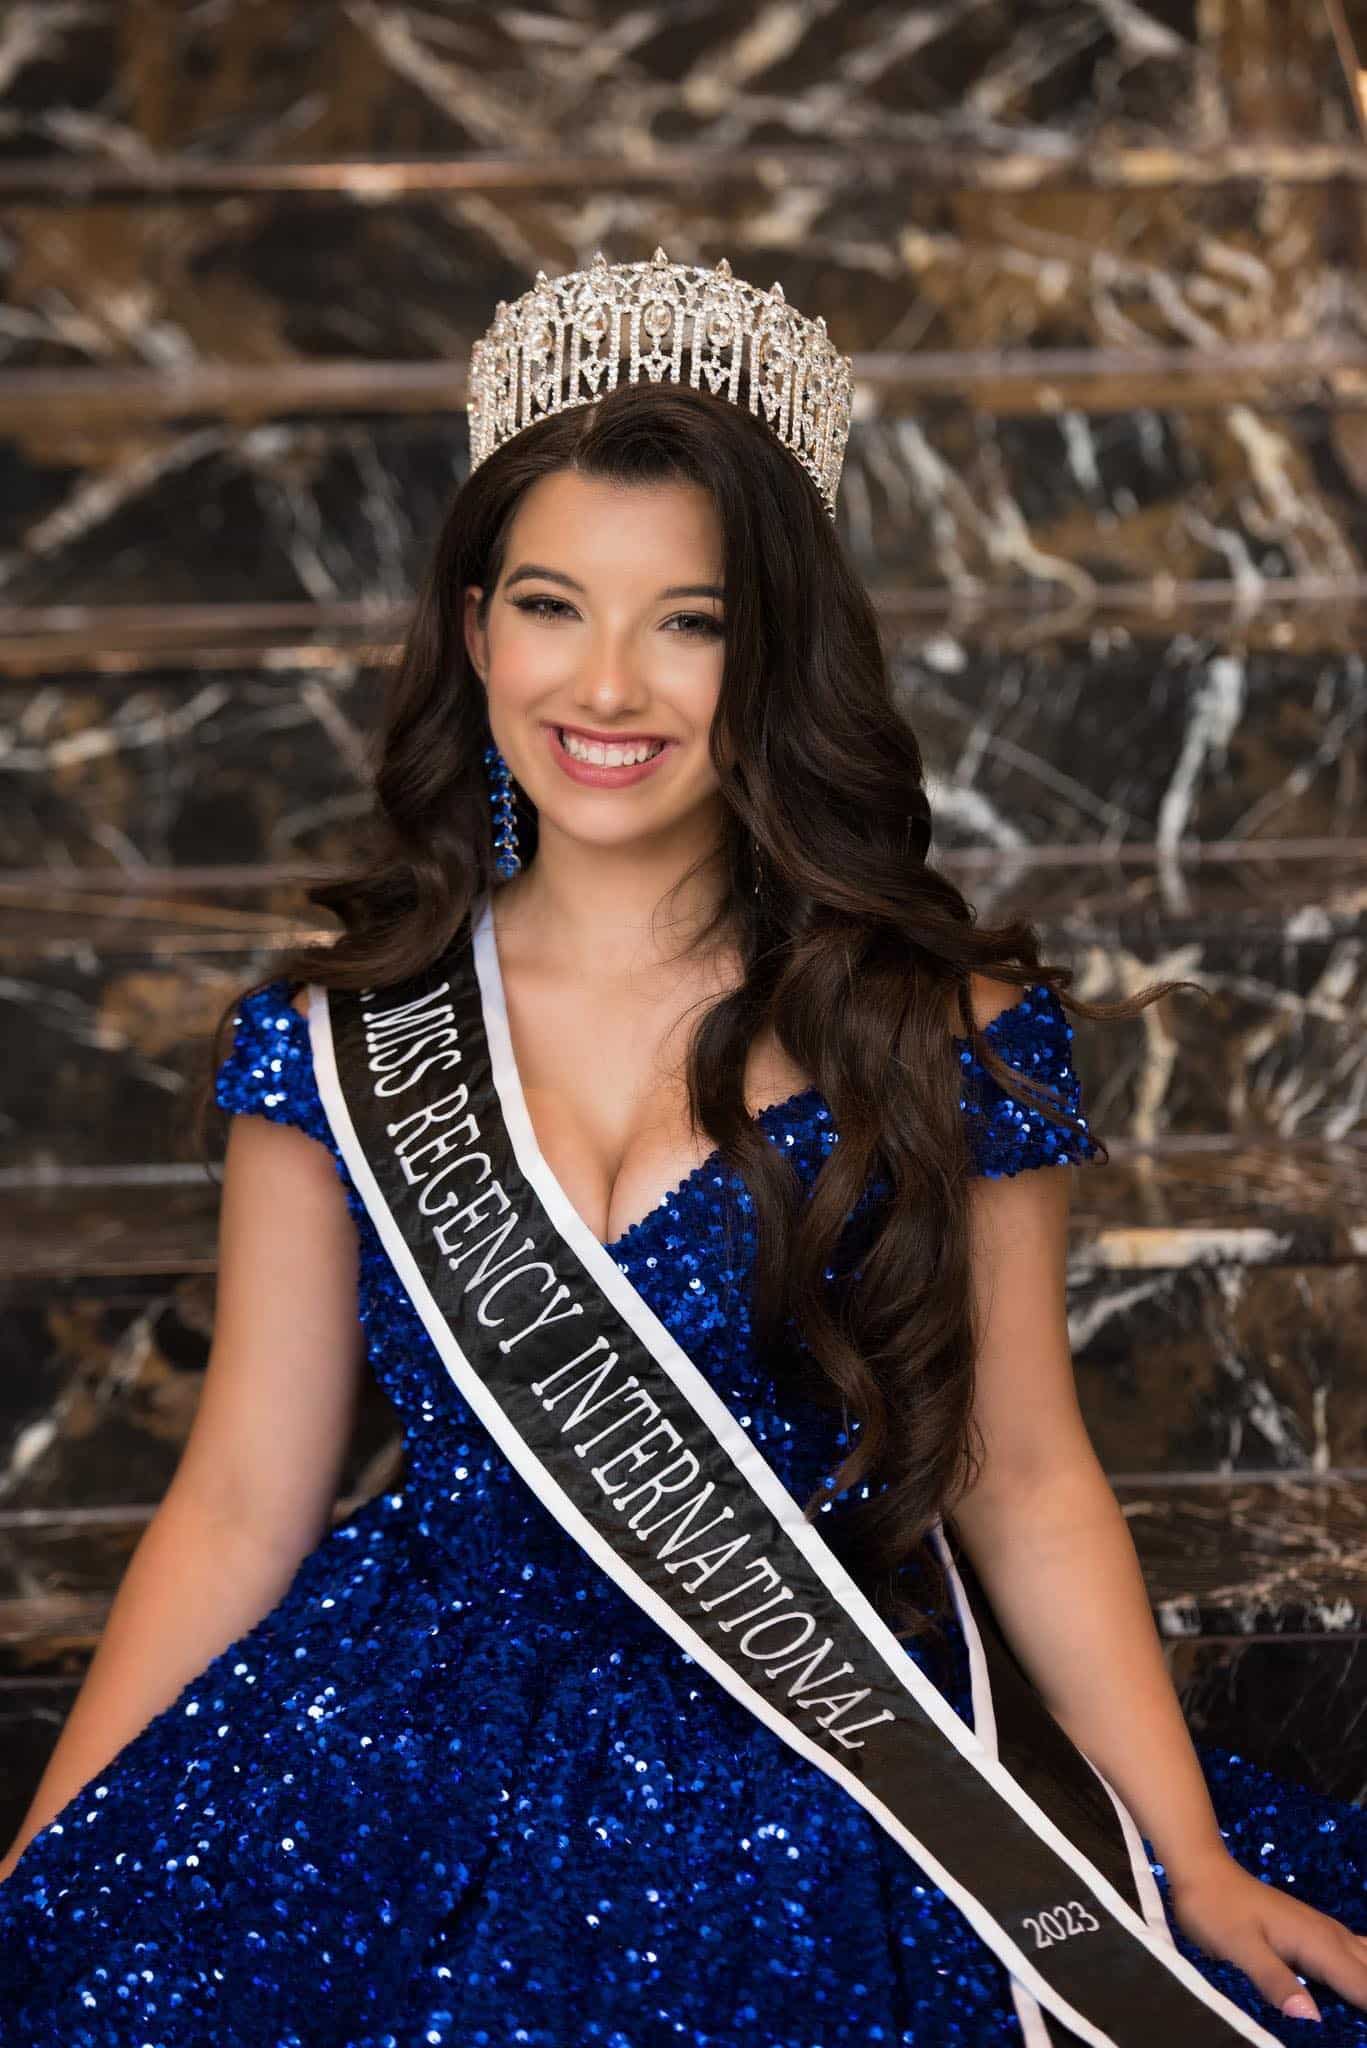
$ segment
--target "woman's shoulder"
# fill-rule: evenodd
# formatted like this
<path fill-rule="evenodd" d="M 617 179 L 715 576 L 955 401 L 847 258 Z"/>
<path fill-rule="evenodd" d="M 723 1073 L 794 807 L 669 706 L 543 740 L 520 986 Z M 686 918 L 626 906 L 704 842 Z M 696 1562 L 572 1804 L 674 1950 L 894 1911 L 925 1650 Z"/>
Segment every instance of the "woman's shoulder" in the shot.
<path fill-rule="evenodd" d="M 1005 982 L 979 972 L 972 972 L 969 977 L 969 998 L 974 1024 L 979 1031 L 985 1030 L 1005 1013 L 1013 1010 L 1030 991 L 1024 990 L 1020 984 Z M 946 1014 L 952 1035 L 962 1043 L 962 1019 L 957 988 L 952 988 L 945 993 Z M 1039 984 L 1047 993 L 1052 994 L 1044 984 Z"/>
<path fill-rule="evenodd" d="M 215 1073 L 215 1098 L 221 1110 L 233 1114 L 257 1114 L 276 1122 L 295 1125 L 332 1148 L 331 1133 L 317 1087 L 307 1015 L 308 995 L 307 986 L 278 977 L 243 992 L 234 1007 L 232 1045 Z"/>
<path fill-rule="evenodd" d="M 1010 1070 L 1045 1090 L 1046 1102 L 1024 1101 L 988 1071 L 963 1035 L 956 1003 L 953 1007 L 953 1031 L 958 1052 L 961 1110 L 965 1116 L 974 1170 L 987 1177 L 1010 1176 L 1031 1167 L 1088 1161 L 1099 1151 L 1082 1114 L 1082 1086 L 1073 1059 L 1073 1029 L 1057 993 L 1048 983 L 1008 984 L 977 972 L 970 977 L 969 999 L 974 1023 L 985 1044 Z M 1048 1103 L 1063 1114 L 1052 1115 Z"/>

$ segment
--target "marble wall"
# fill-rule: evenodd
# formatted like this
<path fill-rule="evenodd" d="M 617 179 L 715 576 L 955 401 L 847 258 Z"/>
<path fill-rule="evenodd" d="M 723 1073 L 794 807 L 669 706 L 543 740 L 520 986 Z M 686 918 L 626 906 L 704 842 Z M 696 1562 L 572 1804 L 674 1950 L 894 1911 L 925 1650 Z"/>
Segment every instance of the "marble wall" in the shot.
<path fill-rule="evenodd" d="M 717 260 L 825 315 L 860 393 L 840 495 L 840 530 L 875 595 L 930 765 L 942 857 L 985 916 L 1024 910 L 1091 997 L 1178 975 L 1202 985 L 1128 1026 L 1079 1031 L 1079 1064 L 1112 1166 L 1078 1178 L 1069 1308 L 1086 1419 L 1132 1526 L 1192 1726 L 1350 1797 L 1361 1798 L 1367 1436 L 1363 985 L 1367 403 L 1363 115 L 1333 8 L 1312 0 L 975 0 L 798 8 L 432 5 L 18 3 L 0 13 L 0 1508 L 0 1833 L 27 1800 L 135 1540 L 168 1481 L 195 1407 L 212 1324 L 215 1202 L 184 1128 L 212 1017 L 304 920 L 304 880 L 343 848 L 362 807 L 366 726 L 434 527 L 467 466 L 464 364 L 497 299 L 593 255 Z M 347 1462 L 344 1506 L 396 1475 L 393 1417 L 372 1391 Z"/>

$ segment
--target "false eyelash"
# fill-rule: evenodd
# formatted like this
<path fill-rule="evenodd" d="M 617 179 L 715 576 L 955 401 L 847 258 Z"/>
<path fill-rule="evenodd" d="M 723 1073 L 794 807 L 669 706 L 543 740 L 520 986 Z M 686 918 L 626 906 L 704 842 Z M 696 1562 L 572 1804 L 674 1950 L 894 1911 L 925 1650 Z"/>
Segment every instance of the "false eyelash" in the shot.
<path fill-rule="evenodd" d="M 712 635 L 721 636 L 724 632 L 724 625 L 709 614 L 678 614 L 674 617 L 698 622 L 705 629 L 700 633 L 687 633 L 684 637 L 708 637 Z M 566 601 L 550 597 L 530 597 L 511 600 L 515 607 L 531 615 L 545 617 L 537 609 L 544 605 L 552 605 L 568 610 Z"/>

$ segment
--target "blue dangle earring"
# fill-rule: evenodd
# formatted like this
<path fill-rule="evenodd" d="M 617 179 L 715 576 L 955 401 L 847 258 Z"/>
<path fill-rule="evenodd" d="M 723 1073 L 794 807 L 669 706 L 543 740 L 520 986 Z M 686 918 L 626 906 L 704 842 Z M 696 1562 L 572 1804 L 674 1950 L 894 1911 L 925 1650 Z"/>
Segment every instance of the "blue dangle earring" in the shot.
<path fill-rule="evenodd" d="M 509 880 L 521 870 L 522 862 L 518 849 L 515 813 L 510 771 L 496 744 L 491 743 L 485 748 L 484 757 L 489 781 L 496 870 L 501 880 Z"/>

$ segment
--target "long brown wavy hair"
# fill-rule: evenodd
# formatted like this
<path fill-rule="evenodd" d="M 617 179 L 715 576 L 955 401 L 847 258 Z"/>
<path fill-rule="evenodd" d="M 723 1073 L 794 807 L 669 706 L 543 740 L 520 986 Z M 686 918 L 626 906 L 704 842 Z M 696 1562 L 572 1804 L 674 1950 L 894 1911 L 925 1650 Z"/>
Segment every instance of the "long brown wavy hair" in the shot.
<path fill-rule="evenodd" d="M 1182 983 L 1164 982 L 1107 1005 L 1070 996 L 1071 970 L 1043 961 L 1034 927 L 1022 920 L 981 926 L 964 895 L 929 862 L 932 827 L 919 744 L 894 694 L 876 613 L 808 476 L 759 417 L 699 390 L 640 383 L 532 423 L 496 451 L 457 489 L 438 536 L 371 746 L 373 801 L 347 871 L 311 885 L 306 898 L 340 920 L 340 936 L 284 949 L 252 991 L 277 978 L 353 991 L 397 984 L 440 958 L 479 896 L 496 885 L 484 751 L 491 739 L 483 687 L 465 648 L 461 616 L 466 585 L 483 586 L 482 619 L 504 568 L 507 534 L 525 491 L 562 469 L 629 485 L 686 480 L 710 492 L 724 537 L 725 667 L 709 745 L 722 795 L 721 900 L 684 952 L 735 945 L 744 979 L 700 1014 L 686 1057 L 690 1112 L 752 1191 L 757 1244 L 752 1323 L 758 1354 L 859 1425 L 848 1454 L 803 1509 L 808 1520 L 837 1493 L 851 1496 L 822 1530 L 902 1634 L 937 1633 L 949 1590 L 925 1532 L 981 1468 L 982 1440 L 974 1425 L 968 1154 L 956 1033 L 1011 1095 L 1065 1124 L 1074 1123 L 1050 1092 L 1003 1063 L 975 1024 L 969 977 L 1051 986 L 1067 1009 L 1090 1019 L 1129 1018 Z M 743 1086 L 748 1046 L 766 1027 L 823 1094 L 840 1134 L 805 1201 L 790 1162 L 747 1114 Z M 889 1184 L 854 1287 L 825 1283 L 847 1220 L 873 1175 Z M 243 989 L 219 1016 L 193 1118 L 204 1151 L 214 1131 L 213 1078 Z M 518 841 L 524 864 L 536 857 L 536 809 L 514 783 Z M 895 1581 L 912 1560 L 928 1574 L 929 1600 L 905 1601 Z M 801 1333 L 816 1369 L 797 1359 L 791 1329 Z"/>

